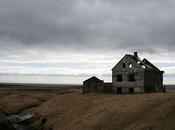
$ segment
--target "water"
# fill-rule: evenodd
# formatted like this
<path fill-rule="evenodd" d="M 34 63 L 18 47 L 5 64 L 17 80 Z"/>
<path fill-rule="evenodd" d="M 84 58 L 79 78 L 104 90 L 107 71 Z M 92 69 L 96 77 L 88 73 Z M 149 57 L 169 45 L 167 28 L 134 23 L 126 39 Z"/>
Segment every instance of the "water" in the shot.
<path fill-rule="evenodd" d="M 35 130 L 33 128 L 27 125 L 21 124 L 13 124 L 13 127 L 17 130 Z"/>
<path fill-rule="evenodd" d="M 167 90 L 175 90 L 175 85 L 165 85 Z"/>
<path fill-rule="evenodd" d="M 33 113 L 26 113 L 24 114 L 17 114 L 15 115 L 13 114 L 7 117 L 7 120 L 12 123 L 14 129 L 19 130 L 33 130 L 33 128 L 29 125 L 31 124 L 27 123 L 27 120 L 31 119 L 35 117 L 35 114 Z"/>

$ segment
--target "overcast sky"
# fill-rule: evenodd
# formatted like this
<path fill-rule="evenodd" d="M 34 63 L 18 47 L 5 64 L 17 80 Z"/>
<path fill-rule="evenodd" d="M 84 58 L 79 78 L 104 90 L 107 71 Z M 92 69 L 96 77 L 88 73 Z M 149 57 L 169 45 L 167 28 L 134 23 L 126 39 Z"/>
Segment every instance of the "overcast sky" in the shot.
<path fill-rule="evenodd" d="M 106 81 L 111 81 L 111 68 L 127 53 L 133 53 L 134 51 L 138 51 L 141 58 L 146 58 L 149 60 L 161 69 L 165 71 L 164 83 L 169 84 L 175 84 L 175 16 L 175 0 L 34 0 L 0 0 L 0 82 L 35 82 L 58 83 L 82 83 L 83 80 L 91 76 L 95 75 Z"/>

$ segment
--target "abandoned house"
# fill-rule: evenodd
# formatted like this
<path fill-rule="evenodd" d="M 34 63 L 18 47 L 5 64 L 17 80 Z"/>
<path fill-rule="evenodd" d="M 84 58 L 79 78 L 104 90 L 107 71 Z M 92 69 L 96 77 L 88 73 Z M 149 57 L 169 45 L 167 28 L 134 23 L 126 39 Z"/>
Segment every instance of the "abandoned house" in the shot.
<path fill-rule="evenodd" d="M 163 75 L 164 71 L 159 70 L 159 69 L 146 59 L 141 60 L 138 56 L 138 52 L 134 52 L 134 55 L 128 54 L 125 55 L 112 69 L 112 83 L 105 83 L 101 80 L 97 78 L 94 76 L 88 79 L 83 82 L 82 92 L 84 93 L 93 91 L 122 93 L 135 93 L 152 92 L 165 91 L 165 87 L 163 85 Z"/>
<path fill-rule="evenodd" d="M 112 75 L 113 91 L 117 92 L 118 93 L 125 93 L 144 92 L 151 92 L 162 91 L 163 89 L 163 75 L 164 71 L 159 70 L 159 69 L 147 60 L 145 59 L 141 60 L 138 56 L 138 52 L 134 52 L 134 55 L 128 54 L 127 54 L 113 67 L 112 71 Z"/>
<path fill-rule="evenodd" d="M 103 88 L 103 84 L 104 84 L 103 80 L 98 79 L 98 78 L 94 76 L 84 81 L 83 84 L 82 93 L 85 93 L 95 91 L 101 91 Z"/>

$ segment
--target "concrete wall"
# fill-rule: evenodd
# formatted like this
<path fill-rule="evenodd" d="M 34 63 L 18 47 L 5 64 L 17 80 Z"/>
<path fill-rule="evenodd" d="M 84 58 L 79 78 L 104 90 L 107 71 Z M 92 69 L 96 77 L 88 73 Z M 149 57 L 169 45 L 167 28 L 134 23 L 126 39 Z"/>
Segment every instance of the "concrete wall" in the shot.
<path fill-rule="evenodd" d="M 135 88 L 134 90 L 138 92 L 143 92 L 144 86 L 144 69 L 140 66 L 139 66 L 137 62 L 136 62 L 130 57 L 125 56 L 118 64 L 118 65 L 113 68 L 112 73 L 113 90 L 117 90 L 115 89 L 119 87 L 123 88 L 124 93 L 125 92 L 129 90 L 127 89 L 129 88 Z M 129 81 L 129 75 L 132 75 L 130 74 L 134 75 L 134 77 L 135 81 L 133 82 Z M 117 79 L 117 75 L 122 75 L 122 77 L 123 81 L 121 82 L 120 83 Z M 132 64 L 132 66 L 130 69 L 129 65 Z M 123 64 L 125 64 L 125 69 L 123 65 Z M 126 89 L 124 88 L 128 88 Z"/>
<path fill-rule="evenodd" d="M 85 82 L 84 84 L 83 82 L 82 93 L 83 93 L 91 92 L 100 91 L 98 92 L 103 91 L 103 89 L 104 83 L 102 82 Z"/>
<path fill-rule="evenodd" d="M 111 93 L 112 91 L 112 83 L 104 83 L 103 90 L 103 92 Z"/>
<path fill-rule="evenodd" d="M 162 88 L 160 87 L 163 87 L 163 72 L 148 71 L 146 71 L 145 74 L 144 78 L 145 76 L 145 91 L 149 92 L 150 91 L 158 91 Z"/>

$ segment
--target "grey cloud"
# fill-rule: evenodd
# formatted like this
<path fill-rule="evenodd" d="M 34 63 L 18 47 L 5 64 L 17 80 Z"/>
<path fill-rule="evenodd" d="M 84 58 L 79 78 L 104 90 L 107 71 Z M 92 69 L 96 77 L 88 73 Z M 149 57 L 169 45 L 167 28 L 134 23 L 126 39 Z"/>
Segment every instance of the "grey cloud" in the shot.
<path fill-rule="evenodd" d="M 6 48 L 14 46 L 14 49 L 25 49 L 29 47 L 43 48 L 51 50 L 51 48 L 60 49 L 64 48 L 68 49 L 95 50 L 109 50 L 113 51 L 126 50 L 134 51 L 134 50 L 147 52 L 148 53 L 156 53 L 163 50 L 166 52 L 175 50 L 175 40 L 174 36 L 175 32 L 175 20 L 174 16 L 175 10 L 174 8 L 175 4 L 174 0 L 167 0 L 166 2 L 163 0 L 147 0 L 149 1 L 141 0 L 76 0 L 72 1 L 58 0 L 39 0 L 35 1 L 21 0 L 13 1 L 15 0 L 0 0 L 0 44 Z M 1 40 L 5 38 L 12 42 L 5 43 Z"/>

